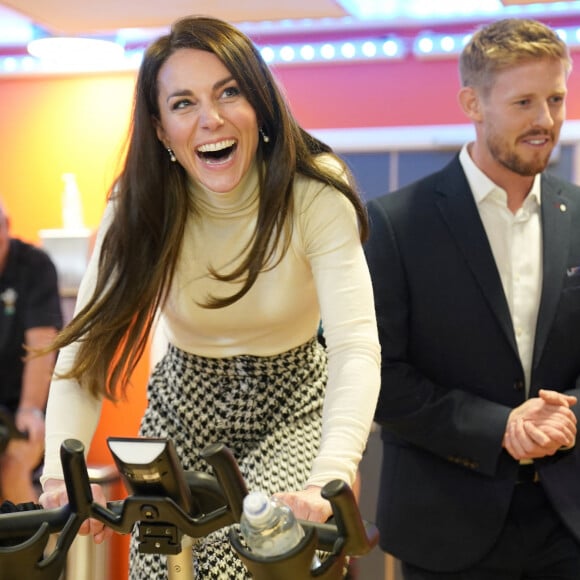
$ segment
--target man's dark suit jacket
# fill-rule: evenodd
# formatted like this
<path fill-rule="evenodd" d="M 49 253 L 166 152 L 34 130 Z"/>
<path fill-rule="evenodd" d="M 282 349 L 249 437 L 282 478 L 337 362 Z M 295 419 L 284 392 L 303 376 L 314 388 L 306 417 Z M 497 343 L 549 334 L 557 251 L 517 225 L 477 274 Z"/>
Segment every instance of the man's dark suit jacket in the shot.
<path fill-rule="evenodd" d="M 441 171 L 368 203 L 371 235 L 365 249 L 373 281 L 382 353 L 382 386 L 375 419 L 382 426 L 383 456 L 377 518 L 381 548 L 403 560 L 434 571 L 460 570 L 477 561 L 491 548 L 501 531 L 516 483 L 518 464 L 501 446 L 509 411 L 525 401 L 524 377 L 508 307 L 493 255 L 458 156 Z M 580 189 L 546 174 L 542 176 L 541 207 L 543 242 L 543 283 L 534 350 L 530 396 L 537 396 L 541 387 L 580 396 Z M 580 445 L 536 462 L 543 487 L 564 522 L 580 540 Z"/>

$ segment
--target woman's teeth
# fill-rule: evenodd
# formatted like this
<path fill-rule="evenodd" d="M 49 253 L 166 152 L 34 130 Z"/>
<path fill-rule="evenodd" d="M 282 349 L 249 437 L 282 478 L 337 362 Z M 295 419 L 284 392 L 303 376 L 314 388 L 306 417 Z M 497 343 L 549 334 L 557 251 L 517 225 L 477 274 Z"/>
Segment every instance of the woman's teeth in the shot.
<path fill-rule="evenodd" d="M 207 153 L 218 152 L 218 151 L 232 147 L 235 145 L 235 140 L 231 139 L 227 139 L 229 140 L 225 140 L 213 143 L 209 143 L 202 145 L 197 148 L 197 152 L 202 154 Z"/>

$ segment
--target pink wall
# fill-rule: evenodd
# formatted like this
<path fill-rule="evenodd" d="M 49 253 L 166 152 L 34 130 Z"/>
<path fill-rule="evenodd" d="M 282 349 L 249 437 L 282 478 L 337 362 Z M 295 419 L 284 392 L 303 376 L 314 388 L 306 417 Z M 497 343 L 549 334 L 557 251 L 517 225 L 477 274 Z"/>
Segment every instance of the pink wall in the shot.
<path fill-rule="evenodd" d="M 341 65 L 290 67 L 280 68 L 274 72 L 284 86 L 290 103 L 300 122 L 309 128 L 359 127 L 447 124 L 460 124 L 468 122 L 459 109 L 456 97 L 459 85 L 456 59 L 421 61 L 409 57 L 400 62 L 356 63 Z M 568 119 L 580 119 L 580 70 L 573 71 L 569 80 Z M 579 53 L 574 53 L 573 58 L 579 63 Z"/>
<path fill-rule="evenodd" d="M 352 63 L 344 65 L 316 65 L 281 68 L 275 72 L 285 88 L 292 108 L 301 123 L 308 128 L 362 127 L 460 123 L 465 123 L 456 103 L 456 95 L 458 84 L 455 61 L 416 62 L 413 58 L 398 62 Z"/>

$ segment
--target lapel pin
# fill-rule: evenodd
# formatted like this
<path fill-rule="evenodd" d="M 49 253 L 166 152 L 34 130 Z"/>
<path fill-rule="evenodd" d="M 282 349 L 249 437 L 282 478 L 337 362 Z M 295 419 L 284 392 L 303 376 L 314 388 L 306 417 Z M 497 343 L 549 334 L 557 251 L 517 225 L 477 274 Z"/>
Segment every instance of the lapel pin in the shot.
<path fill-rule="evenodd" d="M 559 206 L 559 208 L 561 212 L 565 212 L 567 211 L 567 207 L 565 203 L 560 203 Z"/>

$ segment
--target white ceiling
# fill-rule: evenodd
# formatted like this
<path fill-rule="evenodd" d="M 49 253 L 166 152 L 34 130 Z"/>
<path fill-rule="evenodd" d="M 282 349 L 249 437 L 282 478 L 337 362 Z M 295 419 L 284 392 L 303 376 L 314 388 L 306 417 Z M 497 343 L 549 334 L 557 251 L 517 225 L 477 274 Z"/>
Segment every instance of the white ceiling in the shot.
<path fill-rule="evenodd" d="M 548 0 L 537 2 L 529 0 L 268 0 L 100 0 L 94 1 L 72 0 L 0 0 L 0 47 L 25 46 L 38 29 L 55 36 L 105 35 L 114 34 L 121 29 L 131 29 L 136 34 L 151 38 L 166 30 L 172 21 L 189 14 L 203 14 L 215 16 L 249 28 L 261 26 L 260 31 L 274 33 L 289 30 L 289 21 L 293 21 L 293 32 L 318 22 L 341 26 L 348 22 L 350 26 L 368 27 L 374 25 L 400 26 L 438 21 L 469 20 L 508 15 L 522 15 L 568 14 L 580 16 L 580 2 Z"/>
<path fill-rule="evenodd" d="M 268 0 L 101 0 L 95 1 L 63 0 L 7 0 L 0 4 L 33 21 L 53 34 L 77 35 L 91 33 L 106 33 L 116 29 L 132 27 L 143 28 L 165 27 L 178 18 L 193 13 L 210 15 L 236 22 L 329 17 L 334 18 L 346 15 L 345 11 L 335 0 L 290 0 L 283 2 Z"/>

